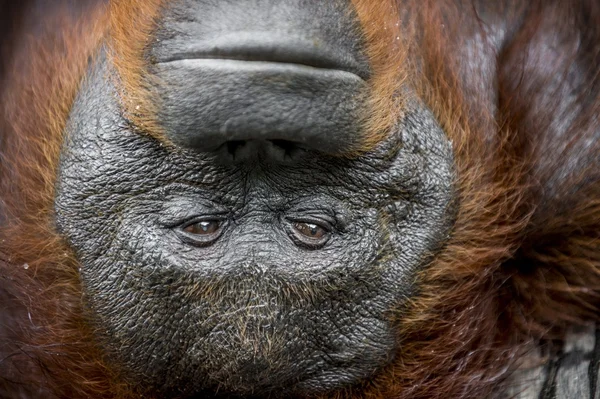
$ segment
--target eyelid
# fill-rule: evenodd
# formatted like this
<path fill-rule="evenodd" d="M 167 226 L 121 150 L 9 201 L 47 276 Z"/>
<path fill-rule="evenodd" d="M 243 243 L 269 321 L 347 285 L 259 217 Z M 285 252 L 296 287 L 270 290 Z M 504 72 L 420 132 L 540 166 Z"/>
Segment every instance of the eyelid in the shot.
<path fill-rule="evenodd" d="M 187 218 L 175 226 L 179 226 L 181 228 L 185 228 L 191 225 L 202 222 L 211 221 L 215 221 L 222 222 L 228 220 L 227 214 L 222 215 L 220 214 L 210 214 L 204 215 L 195 216 L 191 218 Z"/>
<path fill-rule="evenodd" d="M 177 192 L 173 193 L 170 192 L 161 198 L 162 204 L 157 216 L 157 220 L 158 224 L 167 229 L 174 228 L 193 219 L 214 216 L 225 217 L 229 217 L 231 210 L 200 195 L 182 195 Z M 188 191 L 191 189 L 188 186 Z"/>
<path fill-rule="evenodd" d="M 334 219 L 327 218 L 320 215 L 318 216 L 307 214 L 297 215 L 293 214 L 289 215 L 285 218 L 288 222 L 295 223 L 308 223 L 315 224 L 323 228 L 329 232 L 331 232 L 336 228 L 336 223 Z"/>
<path fill-rule="evenodd" d="M 166 216 L 159 219 L 159 222 L 164 228 L 171 229 L 179 227 L 183 227 L 184 228 L 191 224 L 200 222 L 201 221 L 214 220 L 223 221 L 229 219 L 230 213 L 228 212 L 216 212 L 218 213 L 195 214 L 191 213 L 178 215 L 173 215 L 170 217 Z"/>

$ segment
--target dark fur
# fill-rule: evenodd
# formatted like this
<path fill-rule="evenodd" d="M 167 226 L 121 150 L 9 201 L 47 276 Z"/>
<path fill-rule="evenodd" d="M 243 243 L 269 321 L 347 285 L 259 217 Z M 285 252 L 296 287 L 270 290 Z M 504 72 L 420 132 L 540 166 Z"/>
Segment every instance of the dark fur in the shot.
<path fill-rule="evenodd" d="M 443 250 L 421 274 L 421 293 L 407 308 L 398 311 L 398 331 L 402 346 L 396 362 L 372 381 L 351 392 L 340 392 L 337 397 L 406 398 L 486 398 L 515 368 L 526 343 L 543 339 L 559 339 L 567 326 L 598 319 L 600 300 L 600 7 L 595 0 L 508 2 L 422 0 L 400 3 L 401 25 L 371 23 L 389 18 L 392 1 L 355 1 L 370 47 L 370 57 L 378 65 L 380 81 L 375 82 L 380 115 L 392 104 L 391 95 L 402 82 L 413 85 L 437 116 L 453 143 L 458 170 L 459 210 L 455 226 Z M 83 12 L 68 11 L 58 4 L 40 15 L 31 12 L 20 27 L 45 25 L 30 36 L 15 27 L 11 34 L 20 40 L 3 41 L 0 114 L 1 155 L 0 178 L 0 251 L 4 254 L 0 263 L 2 314 L 0 330 L 0 396 L 81 397 L 131 397 L 135 391 L 119 382 L 118 373 L 103 363 L 100 349 L 94 346 L 82 306 L 75 259 L 54 230 L 51 210 L 55 173 L 64 123 L 87 62 L 109 25 L 101 2 L 91 2 Z M 112 6 L 113 22 L 123 20 L 142 3 L 123 1 Z M 382 116 L 370 125 L 374 132 L 389 123 Z M 130 73 L 140 73 L 139 65 L 128 64 Z M 129 84 L 136 88 L 135 74 Z"/>

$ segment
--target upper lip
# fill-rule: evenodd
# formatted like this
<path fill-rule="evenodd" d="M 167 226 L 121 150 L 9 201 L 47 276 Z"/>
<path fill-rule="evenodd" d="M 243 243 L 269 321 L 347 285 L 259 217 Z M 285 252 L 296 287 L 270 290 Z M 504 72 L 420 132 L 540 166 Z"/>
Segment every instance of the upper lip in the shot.
<path fill-rule="evenodd" d="M 294 64 L 326 69 L 345 71 L 356 75 L 363 80 L 367 80 L 369 75 L 368 67 L 360 64 L 352 54 L 340 48 L 332 48 L 325 43 L 316 39 L 280 37 L 272 33 L 237 32 L 221 36 L 211 39 L 191 42 L 187 49 L 181 50 L 159 60 L 161 64 L 180 60 L 199 59 L 220 59 Z"/>

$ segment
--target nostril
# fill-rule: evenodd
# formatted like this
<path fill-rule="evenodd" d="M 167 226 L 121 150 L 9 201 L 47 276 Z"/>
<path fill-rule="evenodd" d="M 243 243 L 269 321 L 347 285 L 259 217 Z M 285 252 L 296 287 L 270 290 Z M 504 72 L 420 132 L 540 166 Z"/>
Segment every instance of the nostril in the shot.
<path fill-rule="evenodd" d="M 286 154 L 287 154 L 291 153 L 299 148 L 297 144 L 291 141 L 285 140 L 275 139 L 273 140 L 267 140 L 269 141 L 275 146 L 280 148 L 284 150 Z"/>
<path fill-rule="evenodd" d="M 273 153 L 280 154 L 282 159 L 286 160 L 292 160 L 297 159 L 299 155 L 305 151 L 305 150 L 296 143 L 292 141 L 286 140 L 276 139 L 271 140 L 267 140 L 272 144 Z"/>
<path fill-rule="evenodd" d="M 285 157 L 293 157 L 299 153 L 302 149 L 298 144 L 288 140 L 267 140 L 275 147 L 279 150 L 282 150 Z"/>
<path fill-rule="evenodd" d="M 228 141 L 221 146 L 218 152 L 225 156 L 226 160 L 238 162 L 249 161 L 256 159 L 260 159 L 266 161 L 276 161 L 281 162 L 297 160 L 306 150 L 300 147 L 297 143 L 288 140 L 274 139 L 272 140 L 234 140 Z"/>
<path fill-rule="evenodd" d="M 241 140 L 233 140 L 235 141 L 230 141 L 226 142 L 226 145 L 227 151 L 231 156 L 235 157 L 236 152 L 242 147 L 245 145 L 245 141 Z"/>

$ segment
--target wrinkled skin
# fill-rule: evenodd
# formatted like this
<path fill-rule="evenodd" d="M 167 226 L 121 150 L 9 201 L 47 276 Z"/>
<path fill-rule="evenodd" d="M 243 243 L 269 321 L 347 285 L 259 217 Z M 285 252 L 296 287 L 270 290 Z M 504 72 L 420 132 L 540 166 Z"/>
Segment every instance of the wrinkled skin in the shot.
<path fill-rule="evenodd" d="M 133 129 L 120 108 L 115 72 L 103 49 L 89 72 L 73 108 L 62 153 L 55 204 L 57 225 L 79 257 L 85 297 L 104 347 L 128 378 L 161 394 L 205 397 L 217 391 L 226 395 L 311 395 L 359 383 L 390 362 L 398 350 L 392 317 L 417 290 L 415 275 L 443 242 L 452 220 L 453 174 L 451 145 L 429 111 L 414 102 L 384 141 L 370 151 L 352 159 L 338 156 L 346 141 L 358 142 L 362 98 L 369 87 L 353 76 L 350 83 L 318 75 L 336 90 L 323 94 L 318 90 L 299 93 L 296 83 L 311 87 L 313 67 L 268 65 L 257 72 L 281 79 L 276 88 L 258 79 L 252 97 L 268 108 L 270 95 L 301 102 L 301 96 L 315 106 L 313 120 L 285 116 L 275 121 L 262 114 L 242 117 L 221 142 L 215 138 L 210 103 L 228 87 L 228 80 L 218 81 L 222 69 L 205 70 L 201 63 L 184 73 L 156 64 L 153 71 L 164 79 L 156 88 L 163 99 L 166 131 L 175 146 L 166 145 Z M 361 55 L 358 36 L 343 33 L 355 25 L 340 7 L 325 6 L 324 18 L 339 18 L 340 23 L 321 34 Z M 327 110 L 348 104 L 341 123 L 330 123 Z M 310 136 L 312 129 L 289 128 L 302 119 L 331 136 Z M 244 88 L 231 86 L 243 99 L 231 101 L 232 113 L 245 106 Z M 226 71 L 244 81 L 252 78 L 244 67 Z M 289 13 L 307 6 L 301 1 L 285 1 Z M 178 79 L 184 79 L 193 90 L 172 90 Z M 264 129 L 243 131 L 244 124 L 255 126 L 264 117 Z M 194 2 L 208 14 L 217 3 Z M 171 44 L 163 40 L 153 51 L 158 54 Z M 207 74 L 216 86 L 200 84 Z M 194 111 L 194 100 L 209 104 Z M 329 137 L 328 148 L 314 142 Z M 222 2 L 225 15 L 234 2 Z M 257 13 L 258 20 L 273 15 Z"/>

